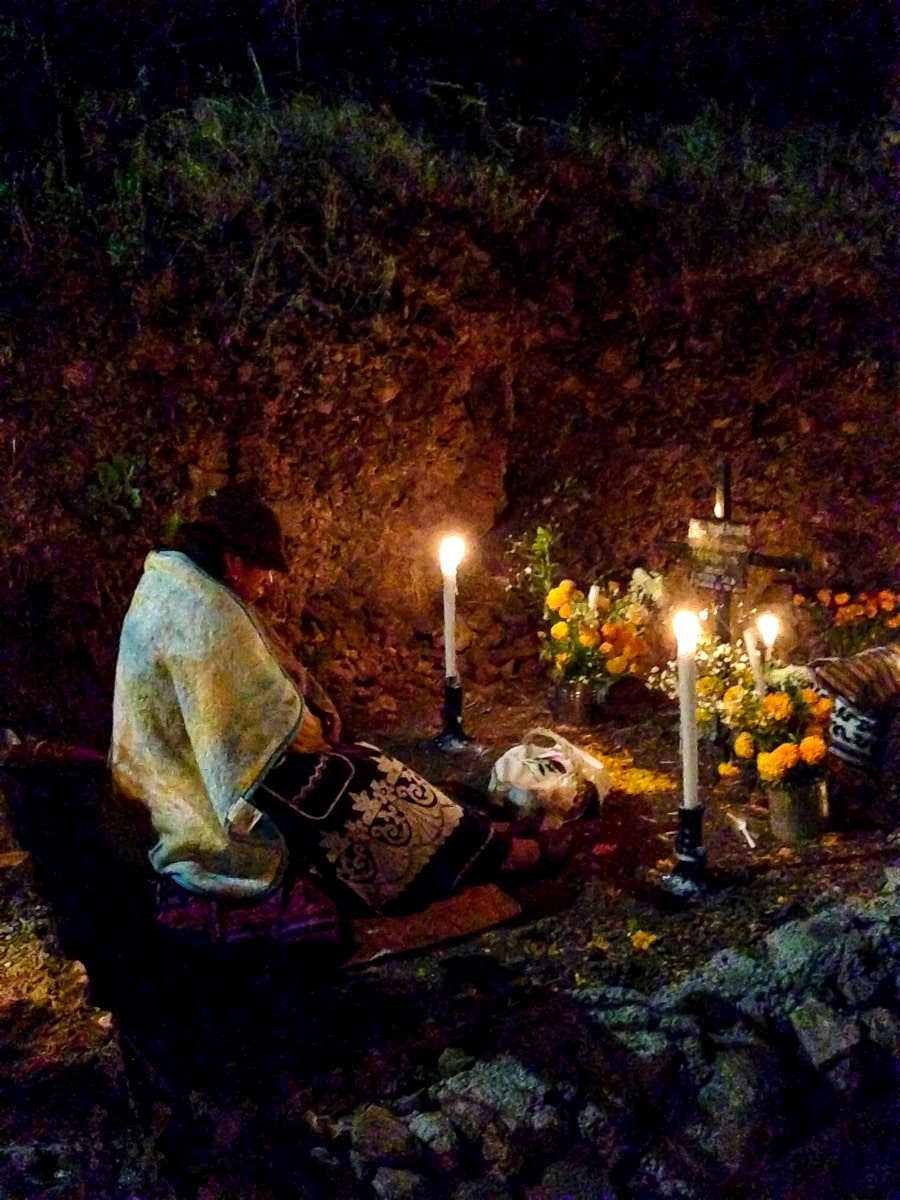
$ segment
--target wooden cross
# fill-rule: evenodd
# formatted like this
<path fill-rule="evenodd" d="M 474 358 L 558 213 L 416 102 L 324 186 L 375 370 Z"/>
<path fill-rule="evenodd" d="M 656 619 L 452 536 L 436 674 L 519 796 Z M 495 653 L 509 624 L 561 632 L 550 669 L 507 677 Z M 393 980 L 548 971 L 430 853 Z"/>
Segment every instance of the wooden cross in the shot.
<path fill-rule="evenodd" d="M 716 488 L 713 519 L 691 519 L 687 543 L 669 544 L 668 548 L 691 562 L 691 577 L 696 586 L 711 590 L 714 596 L 713 606 L 716 637 L 721 641 L 729 641 L 731 636 L 731 595 L 746 590 L 746 575 L 748 567 L 765 567 L 778 570 L 810 570 L 809 559 L 792 556 L 778 556 L 751 552 L 749 548 L 750 527 L 746 524 L 734 524 L 731 520 L 731 469 L 727 458 L 717 462 Z"/>

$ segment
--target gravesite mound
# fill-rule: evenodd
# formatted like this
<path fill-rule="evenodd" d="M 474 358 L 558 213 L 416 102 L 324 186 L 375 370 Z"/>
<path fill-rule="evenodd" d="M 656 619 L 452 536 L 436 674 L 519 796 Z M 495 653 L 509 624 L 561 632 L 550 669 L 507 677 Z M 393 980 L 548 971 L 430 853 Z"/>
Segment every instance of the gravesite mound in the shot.
<path fill-rule="evenodd" d="M 413 35 L 389 5 L 368 13 L 339 55 L 335 31 L 354 5 L 234 4 L 254 43 L 215 61 L 225 27 L 207 44 L 209 5 L 152 26 L 167 5 L 136 4 L 121 29 L 112 6 L 81 4 L 58 28 L 32 5 L 0 29 L 7 95 L 20 91 L 21 127 L 0 155 L 0 621 L 0 1195 L 15 1200 L 737 1200 L 888 1200 L 900 1165 L 900 819 L 893 782 L 857 770 L 884 730 L 813 687 L 798 670 L 821 658 L 899 641 L 897 112 L 888 95 L 888 7 L 856 37 L 830 9 L 822 72 L 806 89 L 769 82 L 758 21 L 708 17 L 746 65 L 700 97 L 690 72 L 709 60 L 701 22 L 651 27 L 684 68 L 656 78 L 627 5 L 595 25 L 540 3 L 523 44 L 492 40 L 511 91 L 427 74 L 459 63 L 440 41 L 398 75 L 373 28 L 402 48 Z M 295 943 L 222 941 L 228 912 L 192 925 L 158 905 L 139 818 L 112 796 L 106 763 L 119 632 L 147 553 L 170 542 L 207 494 L 233 482 L 253 482 L 282 522 L 289 566 L 263 604 L 268 621 L 338 703 L 347 736 L 380 745 L 453 795 L 541 837 L 546 862 L 404 917 L 338 918 L 311 880 Z M 491 794 L 492 768 L 531 732 L 549 730 L 599 760 L 608 776 L 556 820 Z M 583 120 L 542 111 L 537 64 L 550 26 L 580 70 L 566 80 Z M 78 54 L 108 29 L 117 85 L 87 84 Z M 843 95 L 842 55 L 875 64 L 856 95 Z M 598 84 L 583 39 L 630 66 Z M 422 5 L 413 24 L 430 34 L 462 8 Z M 447 534 L 466 542 L 452 580 L 437 556 Z M 508 21 L 503 3 L 481 14 L 499 39 Z M 700 623 L 692 641 L 672 620 L 686 610 Z"/>

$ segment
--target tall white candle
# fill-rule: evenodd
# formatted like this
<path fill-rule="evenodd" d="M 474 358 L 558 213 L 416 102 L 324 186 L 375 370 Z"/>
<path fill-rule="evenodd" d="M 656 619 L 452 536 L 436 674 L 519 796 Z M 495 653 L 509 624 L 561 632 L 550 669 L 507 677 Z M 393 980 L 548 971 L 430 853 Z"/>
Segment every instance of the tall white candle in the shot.
<path fill-rule="evenodd" d="M 443 538 L 439 553 L 443 582 L 445 669 L 446 680 L 455 680 L 457 676 L 456 655 L 456 614 L 457 568 L 465 552 L 465 544 L 462 538 L 455 536 Z"/>
<path fill-rule="evenodd" d="M 743 635 L 748 658 L 755 686 L 759 696 L 763 697 L 766 693 L 766 686 L 764 674 L 755 638 L 752 628 L 746 627 Z"/>
<path fill-rule="evenodd" d="M 674 626 L 677 643 L 677 666 L 679 690 L 681 751 L 683 784 L 683 808 L 693 808 L 698 805 L 697 673 L 696 660 L 696 649 L 700 631 L 699 621 L 695 613 L 687 610 L 675 613 Z"/>
<path fill-rule="evenodd" d="M 766 612 L 759 615 L 757 619 L 757 627 L 764 642 L 764 658 L 766 662 L 770 662 L 774 645 L 780 630 L 780 623 L 778 617 L 772 613 Z"/>

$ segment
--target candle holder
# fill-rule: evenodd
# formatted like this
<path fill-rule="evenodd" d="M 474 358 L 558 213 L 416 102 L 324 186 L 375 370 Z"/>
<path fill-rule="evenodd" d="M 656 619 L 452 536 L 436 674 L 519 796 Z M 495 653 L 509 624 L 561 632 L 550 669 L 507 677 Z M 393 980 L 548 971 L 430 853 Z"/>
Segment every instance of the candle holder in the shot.
<path fill-rule="evenodd" d="M 463 700 L 463 688 L 458 678 L 445 678 L 444 703 L 441 710 L 443 725 L 441 732 L 434 738 L 434 747 L 445 752 L 458 752 L 473 742 L 473 738 L 465 732 L 462 722 Z"/>
<path fill-rule="evenodd" d="M 702 843 L 702 824 L 704 809 L 700 804 L 689 807 L 681 806 L 678 810 L 678 825 L 674 845 L 676 864 L 674 871 L 662 877 L 661 885 L 666 892 L 684 899 L 689 899 L 706 893 L 706 850 Z"/>

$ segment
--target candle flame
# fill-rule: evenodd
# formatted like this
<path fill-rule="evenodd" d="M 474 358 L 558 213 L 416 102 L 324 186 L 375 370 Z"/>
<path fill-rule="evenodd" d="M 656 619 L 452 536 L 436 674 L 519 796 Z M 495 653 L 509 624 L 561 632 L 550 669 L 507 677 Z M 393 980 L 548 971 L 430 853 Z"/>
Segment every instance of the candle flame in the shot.
<path fill-rule="evenodd" d="M 450 575 L 454 574 L 465 553 L 465 543 L 460 536 L 451 536 L 443 539 L 440 546 L 439 555 L 441 568 L 443 575 Z"/>
<path fill-rule="evenodd" d="M 690 610 L 681 610 L 674 615 L 673 624 L 679 653 L 693 654 L 696 650 L 700 632 L 700 623 L 696 613 Z"/>
<path fill-rule="evenodd" d="M 771 613 L 762 613 L 757 620 L 757 627 L 767 650 L 771 650 L 778 636 L 780 628 L 780 623 L 778 617 Z"/>

